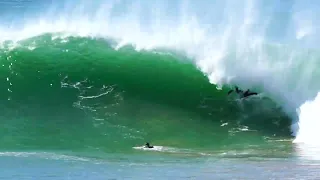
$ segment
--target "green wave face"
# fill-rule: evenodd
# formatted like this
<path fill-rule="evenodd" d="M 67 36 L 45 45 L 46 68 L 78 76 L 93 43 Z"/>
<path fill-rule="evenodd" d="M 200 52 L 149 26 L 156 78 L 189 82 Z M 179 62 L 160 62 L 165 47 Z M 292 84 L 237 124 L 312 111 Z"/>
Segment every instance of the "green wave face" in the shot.
<path fill-rule="evenodd" d="M 22 41 L 17 44 L 10 42 L 4 43 L 0 51 L 0 61 L 2 65 L 0 70 L 1 82 L 1 124 L 0 129 L 1 149 L 19 150 L 24 149 L 57 150 L 91 151 L 89 150 L 131 152 L 133 146 L 141 145 L 146 141 L 161 145 L 192 149 L 202 148 L 209 149 L 218 149 L 228 147 L 244 147 L 249 144 L 263 143 L 266 137 L 277 136 L 290 136 L 289 126 L 291 122 L 269 98 L 254 98 L 240 101 L 226 95 L 229 89 L 217 90 L 215 85 L 210 84 L 206 76 L 193 65 L 191 60 L 171 52 L 165 51 L 135 51 L 133 47 L 127 46 L 117 50 L 113 49 L 114 42 L 110 40 L 74 37 L 58 38 L 51 34 L 47 34 Z"/>

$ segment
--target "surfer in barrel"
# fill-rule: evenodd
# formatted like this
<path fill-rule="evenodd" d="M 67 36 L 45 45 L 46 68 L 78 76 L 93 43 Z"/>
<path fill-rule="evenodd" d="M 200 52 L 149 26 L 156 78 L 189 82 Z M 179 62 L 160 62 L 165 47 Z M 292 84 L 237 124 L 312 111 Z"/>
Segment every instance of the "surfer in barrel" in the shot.
<path fill-rule="evenodd" d="M 253 95 L 257 95 L 259 93 L 254 92 L 250 92 L 249 88 L 247 91 L 243 92 L 243 90 L 239 89 L 236 85 L 235 87 L 235 92 L 238 94 L 240 94 L 241 98 L 245 98 Z M 230 90 L 229 92 L 228 90 L 228 95 L 232 93 L 234 90 Z"/>
<path fill-rule="evenodd" d="M 149 142 L 146 142 L 145 146 L 143 147 L 148 148 L 152 148 L 154 147 L 150 145 Z"/>

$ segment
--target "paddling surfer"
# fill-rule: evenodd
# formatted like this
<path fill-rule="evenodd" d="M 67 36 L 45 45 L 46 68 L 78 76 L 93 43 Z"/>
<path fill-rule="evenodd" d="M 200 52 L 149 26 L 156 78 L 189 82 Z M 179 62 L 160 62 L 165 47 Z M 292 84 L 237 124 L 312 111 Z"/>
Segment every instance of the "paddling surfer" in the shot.
<path fill-rule="evenodd" d="M 153 146 L 151 146 L 147 141 L 144 147 L 147 148 L 153 148 Z"/>

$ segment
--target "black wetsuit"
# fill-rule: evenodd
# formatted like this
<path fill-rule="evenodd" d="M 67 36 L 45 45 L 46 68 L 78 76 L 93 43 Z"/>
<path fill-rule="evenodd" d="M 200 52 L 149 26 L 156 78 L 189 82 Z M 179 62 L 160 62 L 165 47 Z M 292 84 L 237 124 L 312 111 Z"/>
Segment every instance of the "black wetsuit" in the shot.
<path fill-rule="evenodd" d="M 145 146 L 147 148 L 152 148 L 154 147 L 149 145 L 151 144 L 147 143 L 146 143 Z"/>
<path fill-rule="evenodd" d="M 243 93 L 243 98 L 253 95 L 257 95 L 259 93 L 253 92 L 248 92 L 251 90 L 247 89 L 249 90 L 245 91 L 244 95 Z"/>
<path fill-rule="evenodd" d="M 256 95 L 259 93 L 254 92 L 250 92 L 250 90 L 249 89 L 243 93 L 242 89 L 241 91 L 236 85 L 235 89 L 236 93 L 238 94 L 242 93 L 242 97 L 240 98 L 245 98 L 252 95 Z M 230 90 L 228 93 L 228 95 L 234 91 L 234 90 Z"/>

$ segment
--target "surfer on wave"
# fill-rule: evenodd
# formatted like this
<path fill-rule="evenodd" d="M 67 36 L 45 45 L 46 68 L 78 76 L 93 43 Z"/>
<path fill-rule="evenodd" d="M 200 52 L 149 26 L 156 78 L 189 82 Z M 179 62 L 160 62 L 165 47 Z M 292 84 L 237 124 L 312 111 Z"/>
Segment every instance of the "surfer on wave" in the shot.
<path fill-rule="evenodd" d="M 259 93 L 254 92 L 250 92 L 249 88 L 248 90 L 244 92 L 241 90 L 236 86 L 235 87 L 235 92 L 241 96 L 241 98 L 245 98 L 253 95 L 257 95 Z M 228 95 L 232 93 L 234 90 L 230 90 L 228 93 Z"/>
<path fill-rule="evenodd" d="M 147 141 L 144 147 L 147 148 L 153 148 L 153 146 L 151 146 Z"/>

